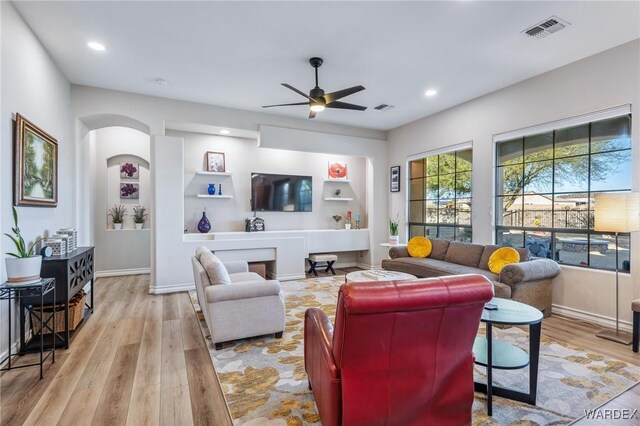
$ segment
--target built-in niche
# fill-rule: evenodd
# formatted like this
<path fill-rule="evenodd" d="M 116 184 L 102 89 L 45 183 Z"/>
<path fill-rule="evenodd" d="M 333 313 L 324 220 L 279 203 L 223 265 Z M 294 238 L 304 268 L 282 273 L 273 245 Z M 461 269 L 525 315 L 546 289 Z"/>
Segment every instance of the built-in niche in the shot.
<path fill-rule="evenodd" d="M 111 157 L 106 160 L 107 173 L 105 197 L 107 209 L 110 209 L 117 205 L 124 205 L 125 212 L 124 221 L 122 224 L 122 229 L 135 229 L 134 216 L 134 210 L 138 205 L 146 208 L 147 217 L 143 223 L 142 229 L 148 228 L 148 216 L 150 201 L 150 185 L 149 162 L 139 156 L 122 154 Z M 106 228 L 111 230 L 114 226 L 112 217 L 108 214 L 109 210 L 106 213 Z"/>
<path fill-rule="evenodd" d="M 222 232 L 245 231 L 245 219 L 252 215 L 250 200 L 252 172 L 304 176 L 312 176 L 313 181 L 312 198 L 312 212 L 258 212 L 259 216 L 264 217 L 267 230 L 344 229 L 348 211 L 352 213 L 352 222 L 359 213 L 361 227 L 366 228 L 367 217 L 365 209 L 365 199 L 367 168 L 365 158 L 273 149 L 259 148 L 257 140 L 189 132 L 167 131 L 167 136 L 181 137 L 184 143 L 184 228 L 187 233 L 198 233 L 197 226 L 204 210 L 212 226 L 211 232 Z M 225 164 L 225 174 L 207 174 L 206 152 L 224 152 Z M 329 165 L 336 162 L 348 164 L 348 178 L 329 181 Z M 216 196 L 207 197 L 209 184 L 215 185 Z M 335 222 L 333 216 L 341 216 L 340 222 Z M 221 184 L 223 197 L 218 197 Z"/>

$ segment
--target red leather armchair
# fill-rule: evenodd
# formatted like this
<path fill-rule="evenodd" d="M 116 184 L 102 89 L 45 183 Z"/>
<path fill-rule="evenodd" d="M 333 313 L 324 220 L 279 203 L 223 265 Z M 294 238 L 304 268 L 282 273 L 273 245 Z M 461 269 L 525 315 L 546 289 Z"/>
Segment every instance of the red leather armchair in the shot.
<path fill-rule="evenodd" d="M 305 367 L 320 415 L 323 426 L 382 425 L 471 425 L 471 412 L 474 394 L 472 347 L 479 325 L 484 303 L 493 298 L 493 287 L 488 279 L 479 275 L 461 275 L 448 277 L 403 281 L 344 284 L 340 289 L 334 329 L 324 312 L 315 308 L 306 310 L 304 336 Z"/>

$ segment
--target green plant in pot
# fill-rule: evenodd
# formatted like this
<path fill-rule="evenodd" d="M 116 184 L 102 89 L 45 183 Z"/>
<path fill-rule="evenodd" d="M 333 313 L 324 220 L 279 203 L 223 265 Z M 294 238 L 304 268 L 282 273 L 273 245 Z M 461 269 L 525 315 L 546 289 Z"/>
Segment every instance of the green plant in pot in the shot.
<path fill-rule="evenodd" d="M 123 205 L 116 205 L 109 210 L 109 215 L 113 221 L 114 229 L 122 229 L 122 225 L 125 217 L 127 213 L 127 208 Z"/>
<path fill-rule="evenodd" d="M 134 213 L 133 218 L 136 230 L 137 229 L 142 229 L 146 217 L 147 217 L 146 209 L 147 208 L 141 205 L 137 205 L 133 207 L 133 211 Z"/>
<path fill-rule="evenodd" d="M 389 243 L 392 244 L 398 244 L 398 236 L 399 218 L 399 214 L 397 214 L 395 219 L 390 218 L 388 219 L 389 231 Z"/>
<path fill-rule="evenodd" d="M 10 257 L 6 258 L 7 282 L 14 284 L 26 284 L 36 282 L 40 280 L 42 256 L 34 254 L 36 245 L 40 239 L 39 238 L 29 245 L 26 244 L 20 230 L 18 223 L 18 214 L 16 208 L 13 206 L 13 214 L 14 226 L 11 230 L 11 234 L 7 233 L 3 234 L 11 239 L 15 246 L 15 251 L 6 253 Z"/>

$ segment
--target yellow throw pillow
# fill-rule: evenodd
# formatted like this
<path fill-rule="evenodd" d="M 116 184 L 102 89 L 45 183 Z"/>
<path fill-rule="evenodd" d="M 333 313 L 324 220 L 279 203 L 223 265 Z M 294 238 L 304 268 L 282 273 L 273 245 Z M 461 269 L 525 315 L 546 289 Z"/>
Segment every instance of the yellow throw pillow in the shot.
<path fill-rule="evenodd" d="M 520 261 L 520 256 L 519 252 L 515 249 L 510 247 L 503 247 L 496 250 L 490 257 L 488 261 L 488 266 L 490 271 L 495 274 L 500 274 L 500 273 L 504 266 L 512 263 L 516 263 Z"/>
<path fill-rule="evenodd" d="M 409 240 L 407 247 L 408 252 L 411 257 L 422 258 L 428 257 L 431 253 L 432 249 L 432 243 L 428 238 L 424 237 L 414 237 Z"/>

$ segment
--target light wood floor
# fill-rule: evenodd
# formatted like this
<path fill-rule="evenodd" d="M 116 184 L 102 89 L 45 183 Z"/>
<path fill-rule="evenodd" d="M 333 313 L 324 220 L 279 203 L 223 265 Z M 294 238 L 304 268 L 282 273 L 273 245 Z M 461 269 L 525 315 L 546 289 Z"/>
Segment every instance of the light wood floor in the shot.
<path fill-rule="evenodd" d="M 107 425 L 186 425 L 190 424 L 224 426 L 232 424 L 221 390 L 187 293 L 154 296 L 148 294 L 148 275 L 130 277 L 104 278 L 96 281 L 96 310 L 68 349 L 56 351 L 56 364 L 47 363 L 44 380 L 39 380 L 38 367 L 3 372 L 0 376 L 0 425 L 81 425 L 86 424 Z M 640 366 L 640 354 L 633 353 L 629 347 L 595 337 L 596 327 L 590 324 L 556 316 L 543 321 L 542 334 Z M 606 406 L 625 408 L 629 399 L 640 393 L 640 386 Z M 17 360 L 24 363 L 32 362 L 34 356 L 28 355 Z"/>

